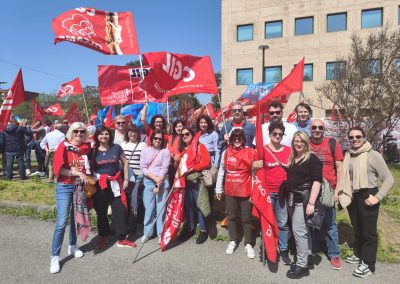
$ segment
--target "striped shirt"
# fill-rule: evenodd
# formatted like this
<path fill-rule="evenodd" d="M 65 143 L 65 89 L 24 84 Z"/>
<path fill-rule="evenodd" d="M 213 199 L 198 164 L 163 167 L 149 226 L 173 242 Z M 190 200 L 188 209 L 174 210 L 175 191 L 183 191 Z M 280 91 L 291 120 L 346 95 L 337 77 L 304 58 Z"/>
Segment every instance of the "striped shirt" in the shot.
<path fill-rule="evenodd" d="M 124 151 L 126 158 L 128 161 L 129 165 L 133 171 L 135 175 L 136 176 L 142 174 L 140 170 L 140 155 L 142 150 L 146 147 L 147 147 L 146 143 L 142 142 L 137 143 L 127 142 L 124 141 L 121 145 Z"/>

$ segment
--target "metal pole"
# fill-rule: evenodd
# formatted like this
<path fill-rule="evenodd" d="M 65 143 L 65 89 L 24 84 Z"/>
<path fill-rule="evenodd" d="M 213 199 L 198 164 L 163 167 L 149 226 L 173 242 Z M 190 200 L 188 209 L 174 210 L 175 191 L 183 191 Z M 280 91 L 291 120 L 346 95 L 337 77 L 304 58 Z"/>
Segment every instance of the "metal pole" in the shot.
<path fill-rule="evenodd" d="M 227 130 L 226 125 L 225 119 L 222 107 L 222 105 L 219 94 L 217 94 L 219 102 L 221 109 L 221 113 L 223 121 L 224 128 L 225 130 L 225 134 L 228 134 Z"/>
<path fill-rule="evenodd" d="M 142 58 L 141 54 L 139 54 L 139 58 L 141 70 L 141 75 L 143 81 L 144 79 L 144 73 L 143 69 Z M 148 92 L 144 91 L 145 95 L 146 102 L 148 100 L 147 93 Z"/>
<path fill-rule="evenodd" d="M 163 211 L 174 189 L 172 187 L 164 203 L 160 212 L 164 212 Z M 133 265 L 134 264 L 143 247 L 145 243 L 144 241 L 141 245 L 141 246 L 133 261 Z M 159 215 L 157 215 L 151 227 L 150 232 L 152 232 L 156 223 L 158 219 L 161 215 L 160 213 Z"/>
<path fill-rule="evenodd" d="M 261 68 L 262 74 L 262 83 L 265 83 L 265 74 L 264 70 L 265 66 L 265 48 L 263 45 L 262 50 L 262 70 Z"/>
<path fill-rule="evenodd" d="M 87 117 L 87 122 L 90 123 L 89 115 L 88 114 L 88 110 L 85 97 L 84 93 L 82 93 L 83 98 L 86 111 Z"/>

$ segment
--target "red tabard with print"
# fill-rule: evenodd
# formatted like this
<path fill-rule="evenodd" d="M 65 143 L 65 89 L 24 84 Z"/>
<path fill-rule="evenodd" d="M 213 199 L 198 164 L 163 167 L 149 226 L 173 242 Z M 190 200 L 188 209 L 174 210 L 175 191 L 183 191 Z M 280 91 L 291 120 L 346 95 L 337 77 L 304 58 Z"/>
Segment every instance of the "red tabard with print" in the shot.
<path fill-rule="evenodd" d="M 287 180 L 287 174 L 285 170 L 278 164 L 267 150 L 264 150 L 264 161 L 265 179 L 267 187 L 268 193 L 273 192 L 277 193 L 283 181 Z M 281 163 L 287 164 L 291 152 L 291 148 L 285 145 L 283 150 L 279 152 L 272 151 L 269 146 L 264 146 L 269 148 Z"/>
<path fill-rule="evenodd" d="M 224 160 L 226 172 L 225 177 L 225 194 L 229 196 L 242 197 L 249 197 L 251 194 L 252 183 L 251 174 L 251 164 L 255 157 L 255 153 L 254 149 L 250 148 L 243 148 L 239 150 L 235 149 L 232 147 L 228 147 L 225 154 Z"/>

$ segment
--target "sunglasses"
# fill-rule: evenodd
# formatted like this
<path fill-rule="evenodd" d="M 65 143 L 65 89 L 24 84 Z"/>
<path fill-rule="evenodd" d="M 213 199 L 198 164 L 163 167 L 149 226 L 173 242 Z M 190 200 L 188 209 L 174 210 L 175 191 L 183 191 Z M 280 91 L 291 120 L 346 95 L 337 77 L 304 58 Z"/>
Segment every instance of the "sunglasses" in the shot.
<path fill-rule="evenodd" d="M 269 111 L 269 115 L 271 116 L 276 115 L 280 115 L 281 113 L 281 111 Z"/>
<path fill-rule="evenodd" d="M 191 133 L 189 132 L 185 132 L 187 133 L 182 133 L 182 136 L 186 137 L 190 137 L 191 135 Z"/>
<path fill-rule="evenodd" d="M 163 138 L 155 137 L 154 136 L 153 140 L 158 141 L 163 141 Z"/>
<path fill-rule="evenodd" d="M 63 125 L 68 125 L 68 122 L 63 122 Z"/>
<path fill-rule="evenodd" d="M 238 136 L 232 138 L 233 141 L 237 141 L 241 142 L 242 141 L 242 137 Z"/>
<path fill-rule="evenodd" d="M 357 139 L 358 140 L 364 137 L 361 135 L 357 135 L 355 136 L 348 136 L 349 141 L 350 140 L 354 140 Z"/>
<path fill-rule="evenodd" d="M 85 134 L 86 132 L 86 130 L 73 130 L 73 133 L 78 134 L 76 133 Z"/>
<path fill-rule="evenodd" d="M 117 125 L 125 125 L 127 123 L 125 122 L 116 122 Z"/>
<path fill-rule="evenodd" d="M 235 113 L 241 113 L 244 111 L 241 109 L 232 109 L 232 112 Z"/>
<path fill-rule="evenodd" d="M 316 130 L 318 127 L 319 130 L 323 130 L 324 128 L 324 126 L 315 126 L 315 125 L 311 127 L 312 130 Z"/>
<path fill-rule="evenodd" d="M 282 133 L 273 132 L 270 134 L 274 137 L 282 138 L 284 134 Z"/>

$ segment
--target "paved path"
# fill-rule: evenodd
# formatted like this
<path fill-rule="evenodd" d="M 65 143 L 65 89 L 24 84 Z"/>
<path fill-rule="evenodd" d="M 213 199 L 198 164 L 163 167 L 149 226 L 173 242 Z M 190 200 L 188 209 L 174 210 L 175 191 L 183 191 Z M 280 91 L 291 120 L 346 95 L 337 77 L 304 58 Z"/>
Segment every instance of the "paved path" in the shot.
<path fill-rule="evenodd" d="M 284 275 L 289 268 L 280 264 L 276 273 L 271 272 L 258 261 L 247 259 L 241 245 L 234 255 L 228 256 L 224 254 L 226 242 L 208 240 L 205 244 L 200 246 L 195 244 L 193 238 L 163 253 L 158 250 L 158 246 L 155 238 L 146 244 L 141 254 L 142 258 L 137 263 L 131 264 L 138 249 L 128 249 L 111 246 L 100 254 L 93 251 L 96 239 L 94 234 L 90 236 L 90 241 L 86 244 L 79 243 L 86 255 L 80 259 L 75 259 L 66 256 L 66 250 L 67 242 L 65 242 L 62 251 L 62 269 L 60 273 L 53 275 L 49 273 L 50 247 L 54 223 L 32 219 L 27 217 L 17 217 L 0 215 L 0 283 L 129 283 L 223 283 L 286 283 L 293 282 Z M 303 279 L 300 283 L 354 283 L 354 281 L 365 283 L 399 283 L 397 274 L 400 269 L 400 265 L 378 263 L 377 273 L 369 278 L 363 280 L 357 279 L 351 275 L 354 265 L 344 264 L 342 271 L 335 271 L 330 268 L 327 260 L 323 257 L 321 263 L 312 271 L 310 276 Z M 66 233 L 65 240 L 69 239 Z"/>

